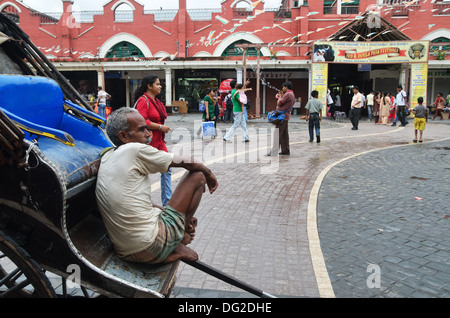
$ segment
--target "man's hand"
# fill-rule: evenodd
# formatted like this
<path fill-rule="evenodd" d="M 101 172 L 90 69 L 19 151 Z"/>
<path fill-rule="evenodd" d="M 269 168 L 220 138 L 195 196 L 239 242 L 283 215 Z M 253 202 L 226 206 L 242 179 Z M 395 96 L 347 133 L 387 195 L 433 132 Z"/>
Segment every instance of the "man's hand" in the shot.
<path fill-rule="evenodd" d="M 211 194 L 215 192 L 218 186 L 218 182 L 214 174 L 208 169 L 207 171 L 203 172 L 205 176 L 207 183 L 208 188 Z"/>

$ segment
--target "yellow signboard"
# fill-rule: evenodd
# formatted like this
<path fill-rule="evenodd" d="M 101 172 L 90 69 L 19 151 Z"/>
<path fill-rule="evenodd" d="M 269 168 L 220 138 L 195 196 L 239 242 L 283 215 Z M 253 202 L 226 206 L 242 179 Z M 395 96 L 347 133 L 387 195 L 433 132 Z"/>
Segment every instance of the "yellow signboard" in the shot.
<path fill-rule="evenodd" d="M 427 63 L 429 52 L 429 41 L 408 41 L 396 42 L 315 42 L 314 47 L 313 62 L 320 63 L 356 63 L 360 64 L 381 63 Z"/>
<path fill-rule="evenodd" d="M 328 78 L 328 65 L 321 63 L 312 63 L 312 76 L 311 91 L 317 90 L 319 94 L 318 98 L 322 103 L 323 106 L 322 113 L 326 117 L 326 108 Z"/>
<path fill-rule="evenodd" d="M 418 63 L 416 64 L 412 64 L 411 67 L 410 77 L 411 81 L 411 92 L 410 97 L 411 95 L 410 105 L 412 109 L 418 104 L 417 100 L 419 97 L 423 97 L 425 103 L 427 99 L 427 89 L 428 67 L 428 63 Z"/>

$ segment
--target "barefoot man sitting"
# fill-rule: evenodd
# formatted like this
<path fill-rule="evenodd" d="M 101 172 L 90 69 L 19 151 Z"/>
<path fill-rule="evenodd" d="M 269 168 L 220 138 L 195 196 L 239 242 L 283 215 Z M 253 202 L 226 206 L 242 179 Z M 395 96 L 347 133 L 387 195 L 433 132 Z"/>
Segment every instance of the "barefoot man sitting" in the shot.
<path fill-rule="evenodd" d="M 196 220 L 194 215 L 207 185 L 211 194 L 217 189 L 218 183 L 212 172 L 202 164 L 185 159 L 163 151 L 159 151 L 150 145 L 151 135 L 143 117 L 134 109 L 124 107 L 113 112 L 108 119 L 106 130 L 109 137 L 116 147 L 103 154 L 101 160 L 96 189 L 96 194 L 98 206 L 110 238 L 118 256 L 125 260 L 137 262 L 154 263 L 166 263 L 181 259 L 194 261 L 198 259 L 198 254 L 187 246 L 191 241 L 195 232 Z M 150 193 L 151 189 L 150 174 L 167 172 L 170 167 L 175 167 L 185 168 L 187 172 L 180 182 L 167 206 L 159 207 L 152 203 Z"/>

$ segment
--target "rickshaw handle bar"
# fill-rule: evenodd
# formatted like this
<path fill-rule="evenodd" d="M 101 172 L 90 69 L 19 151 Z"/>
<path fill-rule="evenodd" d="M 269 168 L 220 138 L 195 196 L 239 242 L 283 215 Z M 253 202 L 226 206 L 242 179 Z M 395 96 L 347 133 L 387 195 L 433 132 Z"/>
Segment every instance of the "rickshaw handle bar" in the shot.
<path fill-rule="evenodd" d="M 200 270 L 217 278 L 234 286 L 242 289 L 248 292 L 258 296 L 262 298 L 277 298 L 272 295 L 250 285 L 241 281 L 206 264 L 200 261 L 192 261 L 184 260 L 182 261 Z"/>

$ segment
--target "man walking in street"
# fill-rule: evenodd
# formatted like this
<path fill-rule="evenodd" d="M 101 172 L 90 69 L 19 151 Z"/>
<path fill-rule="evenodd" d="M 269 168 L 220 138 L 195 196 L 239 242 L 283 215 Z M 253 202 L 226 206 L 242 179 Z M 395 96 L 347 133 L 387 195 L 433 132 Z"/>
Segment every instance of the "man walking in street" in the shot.
<path fill-rule="evenodd" d="M 350 112 L 349 115 L 350 120 L 352 124 L 352 130 L 358 130 L 358 126 L 360 117 L 361 109 L 363 100 L 362 95 L 359 91 L 359 87 L 358 86 L 354 86 L 353 90 L 354 94 L 352 99 Z"/>
<path fill-rule="evenodd" d="M 331 115 L 331 117 L 334 121 L 335 120 L 335 116 L 334 116 L 336 109 L 335 104 L 333 98 L 331 94 L 330 88 L 328 88 L 327 95 L 327 106 Z"/>
<path fill-rule="evenodd" d="M 397 88 L 397 93 L 395 101 L 397 106 L 397 118 L 400 122 L 400 126 L 403 127 L 408 123 L 406 119 L 406 111 L 407 95 L 405 91 L 403 90 L 401 85 L 400 84 Z M 394 126 L 396 126 L 395 121 L 393 125 Z"/>
<path fill-rule="evenodd" d="M 98 86 L 98 113 L 101 117 L 106 118 L 106 101 L 110 99 L 111 97 L 110 93 L 109 95 L 105 90 L 103 90 L 102 86 Z"/>
<path fill-rule="evenodd" d="M 309 135 L 310 137 L 309 142 L 314 142 L 314 128 L 316 133 L 317 143 L 320 143 L 320 123 L 322 120 L 322 109 L 323 105 L 318 99 L 318 91 L 314 90 L 311 94 L 312 99 L 309 100 L 305 106 L 306 110 L 306 121 L 309 121 L 308 125 L 309 131 Z"/>
<path fill-rule="evenodd" d="M 367 106 L 368 116 L 369 120 L 372 121 L 373 119 L 373 114 L 374 96 L 374 91 L 372 90 L 367 96 L 366 100 L 367 102 L 365 106 L 365 109 Z"/>
<path fill-rule="evenodd" d="M 232 137 L 236 129 L 241 126 L 242 131 L 243 141 L 249 142 L 249 137 L 247 131 L 247 127 L 245 119 L 245 106 L 240 102 L 240 98 L 239 93 L 237 89 L 238 84 L 236 80 L 232 80 L 229 85 L 233 88 L 231 92 L 231 99 L 233 104 L 234 122 L 233 126 L 228 130 L 223 139 L 226 143 Z M 244 84 L 243 89 L 245 89 L 249 83 L 249 80 Z"/>

